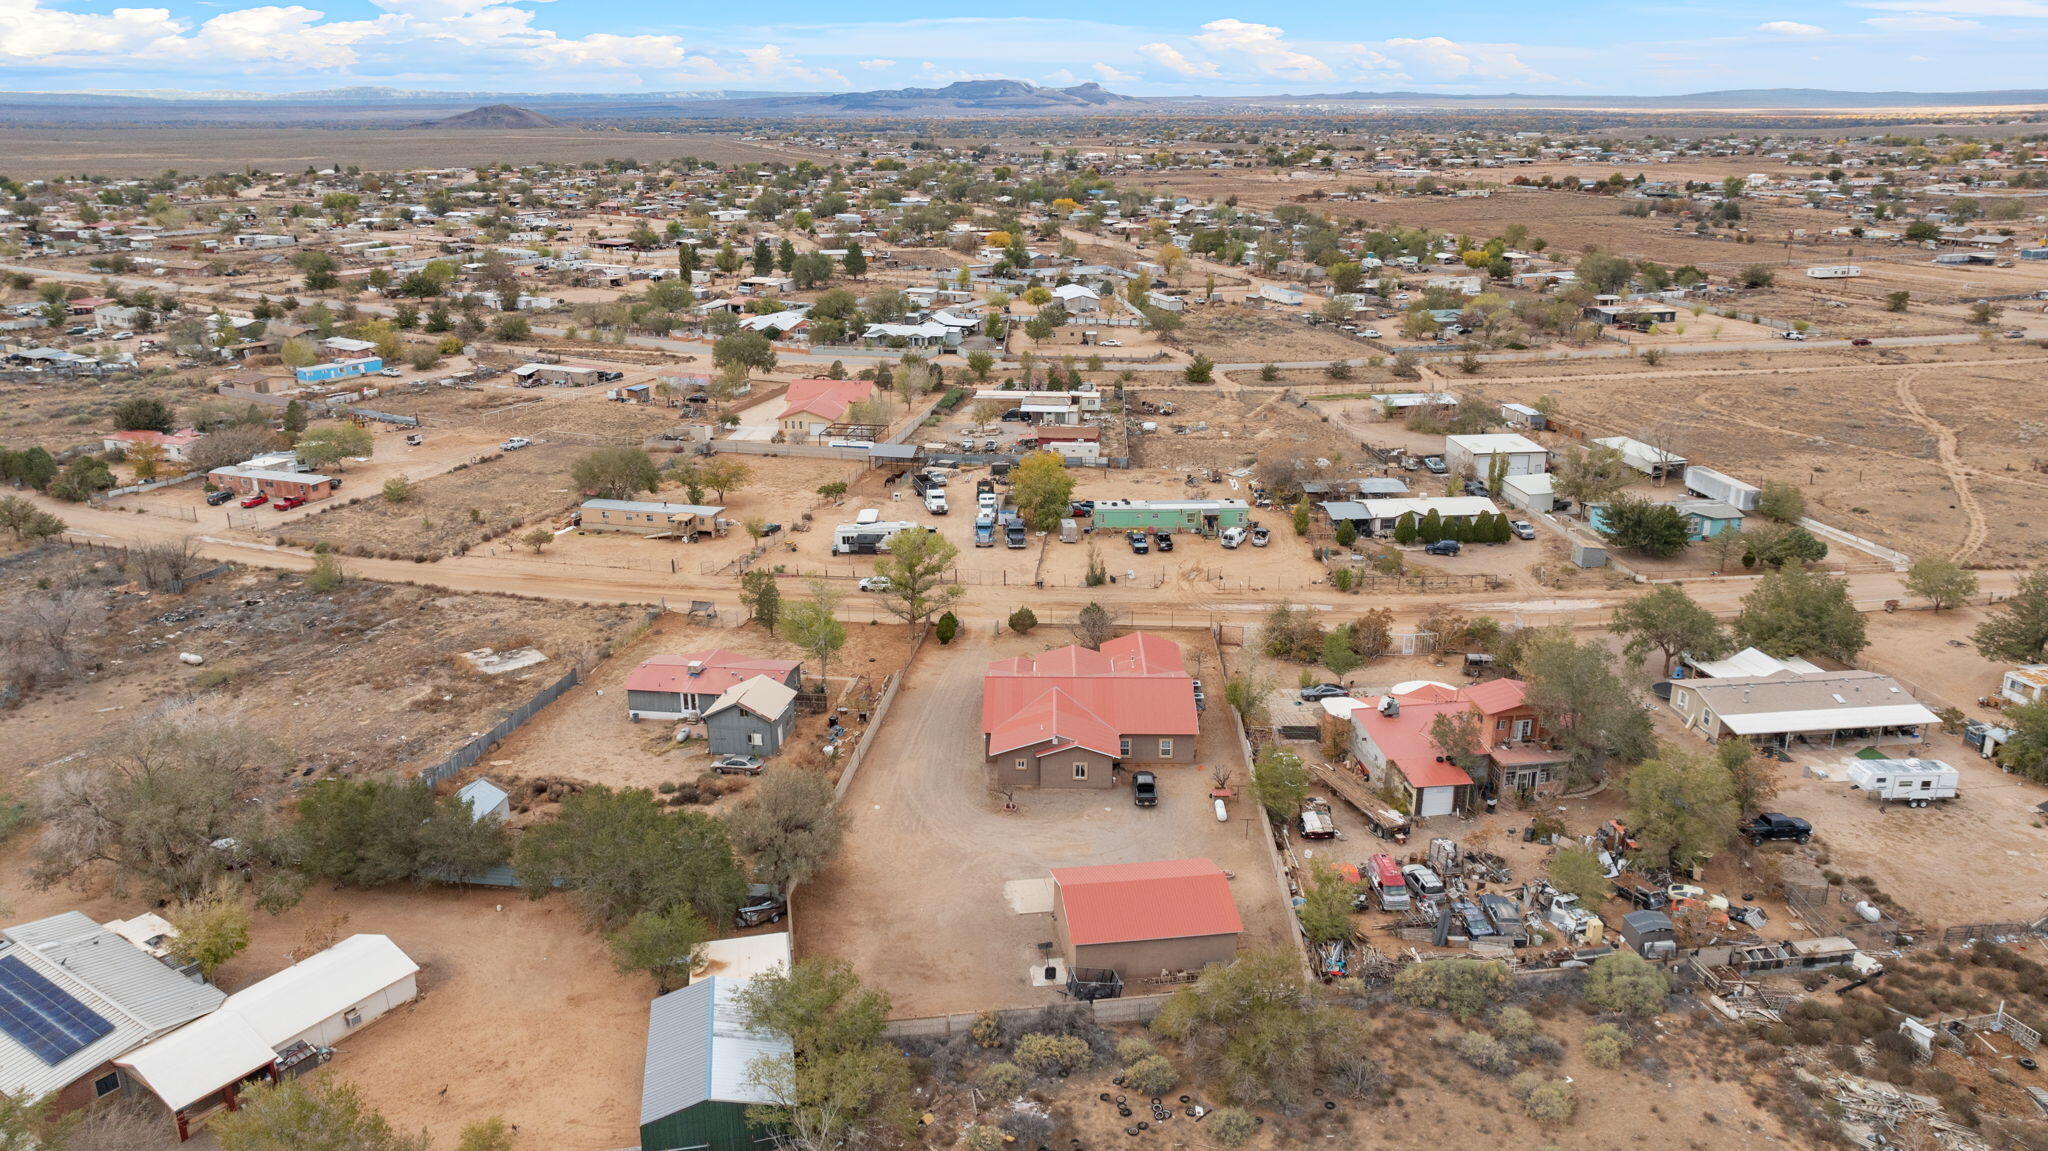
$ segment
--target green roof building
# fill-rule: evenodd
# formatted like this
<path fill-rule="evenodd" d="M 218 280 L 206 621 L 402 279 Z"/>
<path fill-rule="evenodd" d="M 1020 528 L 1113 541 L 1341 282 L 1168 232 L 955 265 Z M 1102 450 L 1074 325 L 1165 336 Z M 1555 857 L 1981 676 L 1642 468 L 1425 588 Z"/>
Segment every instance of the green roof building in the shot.
<path fill-rule="evenodd" d="M 1244 501 L 1228 499 L 1213 500 L 1131 500 L 1097 501 L 1093 507 L 1092 524 L 1098 530 L 1164 530 L 1170 532 L 1195 532 L 1211 536 L 1227 528 L 1249 526 L 1251 509 Z"/>

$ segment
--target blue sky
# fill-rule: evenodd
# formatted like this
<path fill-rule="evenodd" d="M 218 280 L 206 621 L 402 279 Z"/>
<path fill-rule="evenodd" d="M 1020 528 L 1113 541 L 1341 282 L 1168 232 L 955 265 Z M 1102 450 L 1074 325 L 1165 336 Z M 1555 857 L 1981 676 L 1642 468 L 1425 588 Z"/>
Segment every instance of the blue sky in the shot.
<path fill-rule="evenodd" d="M 1293 5 L 1196 9 L 1150 0 L 1083 9 L 1032 8 L 1042 16 L 904 17 L 900 5 L 806 0 L 734 8 L 624 0 L 310 0 L 304 4 L 174 0 L 166 7 L 122 7 L 92 0 L 0 0 L 0 90 L 184 88 L 284 91 L 358 84 L 497 91 L 853 90 L 1001 76 L 1060 86 L 1091 80 L 1133 95 L 1368 90 L 1657 94 L 1746 87 L 1947 90 L 2048 86 L 2048 0 L 1863 0 L 1817 3 L 1572 0 L 1451 0 L 1430 6 L 1309 0 Z M 727 19 L 772 13 L 773 23 Z"/>

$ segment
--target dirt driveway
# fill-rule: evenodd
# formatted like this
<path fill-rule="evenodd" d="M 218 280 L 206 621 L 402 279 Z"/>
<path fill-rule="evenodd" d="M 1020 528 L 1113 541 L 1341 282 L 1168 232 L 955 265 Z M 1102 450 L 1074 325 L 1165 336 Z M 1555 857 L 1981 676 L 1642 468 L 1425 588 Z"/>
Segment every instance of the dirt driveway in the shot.
<path fill-rule="evenodd" d="M 1162 802 L 1157 809 L 1137 810 L 1126 792 L 1020 791 L 1017 813 L 1006 814 L 986 789 L 979 751 L 980 676 L 991 660 L 1060 645 L 1066 636 L 1043 632 L 1028 638 L 963 634 L 951 647 L 926 646 L 914 665 L 843 804 L 847 817 L 846 845 L 825 876 L 800 889 L 795 919 L 800 954 L 836 956 L 853 963 L 865 980 L 892 995 L 895 1017 L 907 1017 L 1056 1002 L 1057 992 L 1028 983 L 1040 943 L 1054 938 L 1050 916 L 1042 910 L 1012 911 L 1011 899 L 1031 908 L 1030 891 L 1054 867 L 1206 856 L 1235 876 L 1232 885 L 1250 946 L 1284 938 L 1287 916 L 1249 805 L 1233 805 L 1230 822 L 1219 825 L 1205 796 L 1209 783 L 1206 767 L 1170 767 L 1161 771 Z M 1248 775 L 1219 707 L 1205 715 L 1200 745 L 1203 763 L 1228 759 L 1241 786 Z"/>

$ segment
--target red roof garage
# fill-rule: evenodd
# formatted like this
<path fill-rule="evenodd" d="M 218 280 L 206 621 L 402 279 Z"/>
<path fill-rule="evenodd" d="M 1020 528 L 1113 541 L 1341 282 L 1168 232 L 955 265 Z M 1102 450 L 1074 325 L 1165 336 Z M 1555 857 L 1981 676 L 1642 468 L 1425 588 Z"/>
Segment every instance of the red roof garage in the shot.
<path fill-rule="evenodd" d="M 1130 983 L 1162 974 L 1198 971 L 1209 964 L 1232 961 L 1243 927 L 1225 873 L 1207 858 L 1053 869 L 1055 932 L 1071 971 L 1111 969 Z"/>

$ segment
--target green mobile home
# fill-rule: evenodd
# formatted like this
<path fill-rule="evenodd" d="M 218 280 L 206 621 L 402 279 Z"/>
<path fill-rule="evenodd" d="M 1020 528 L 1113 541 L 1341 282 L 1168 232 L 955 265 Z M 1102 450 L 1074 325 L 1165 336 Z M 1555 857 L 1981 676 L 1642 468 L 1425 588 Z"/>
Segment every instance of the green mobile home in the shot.
<path fill-rule="evenodd" d="M 1211 500 L 1130 500 L 1096 501 L 1093 511 L 1093 527 L 1102 530 L 1164 530 L 1170 532 L 1194 532 L 1212 536 L 1227 528 L 1250 526 L 1250 508 L 1244 501 L 1228 499 Z"/>

